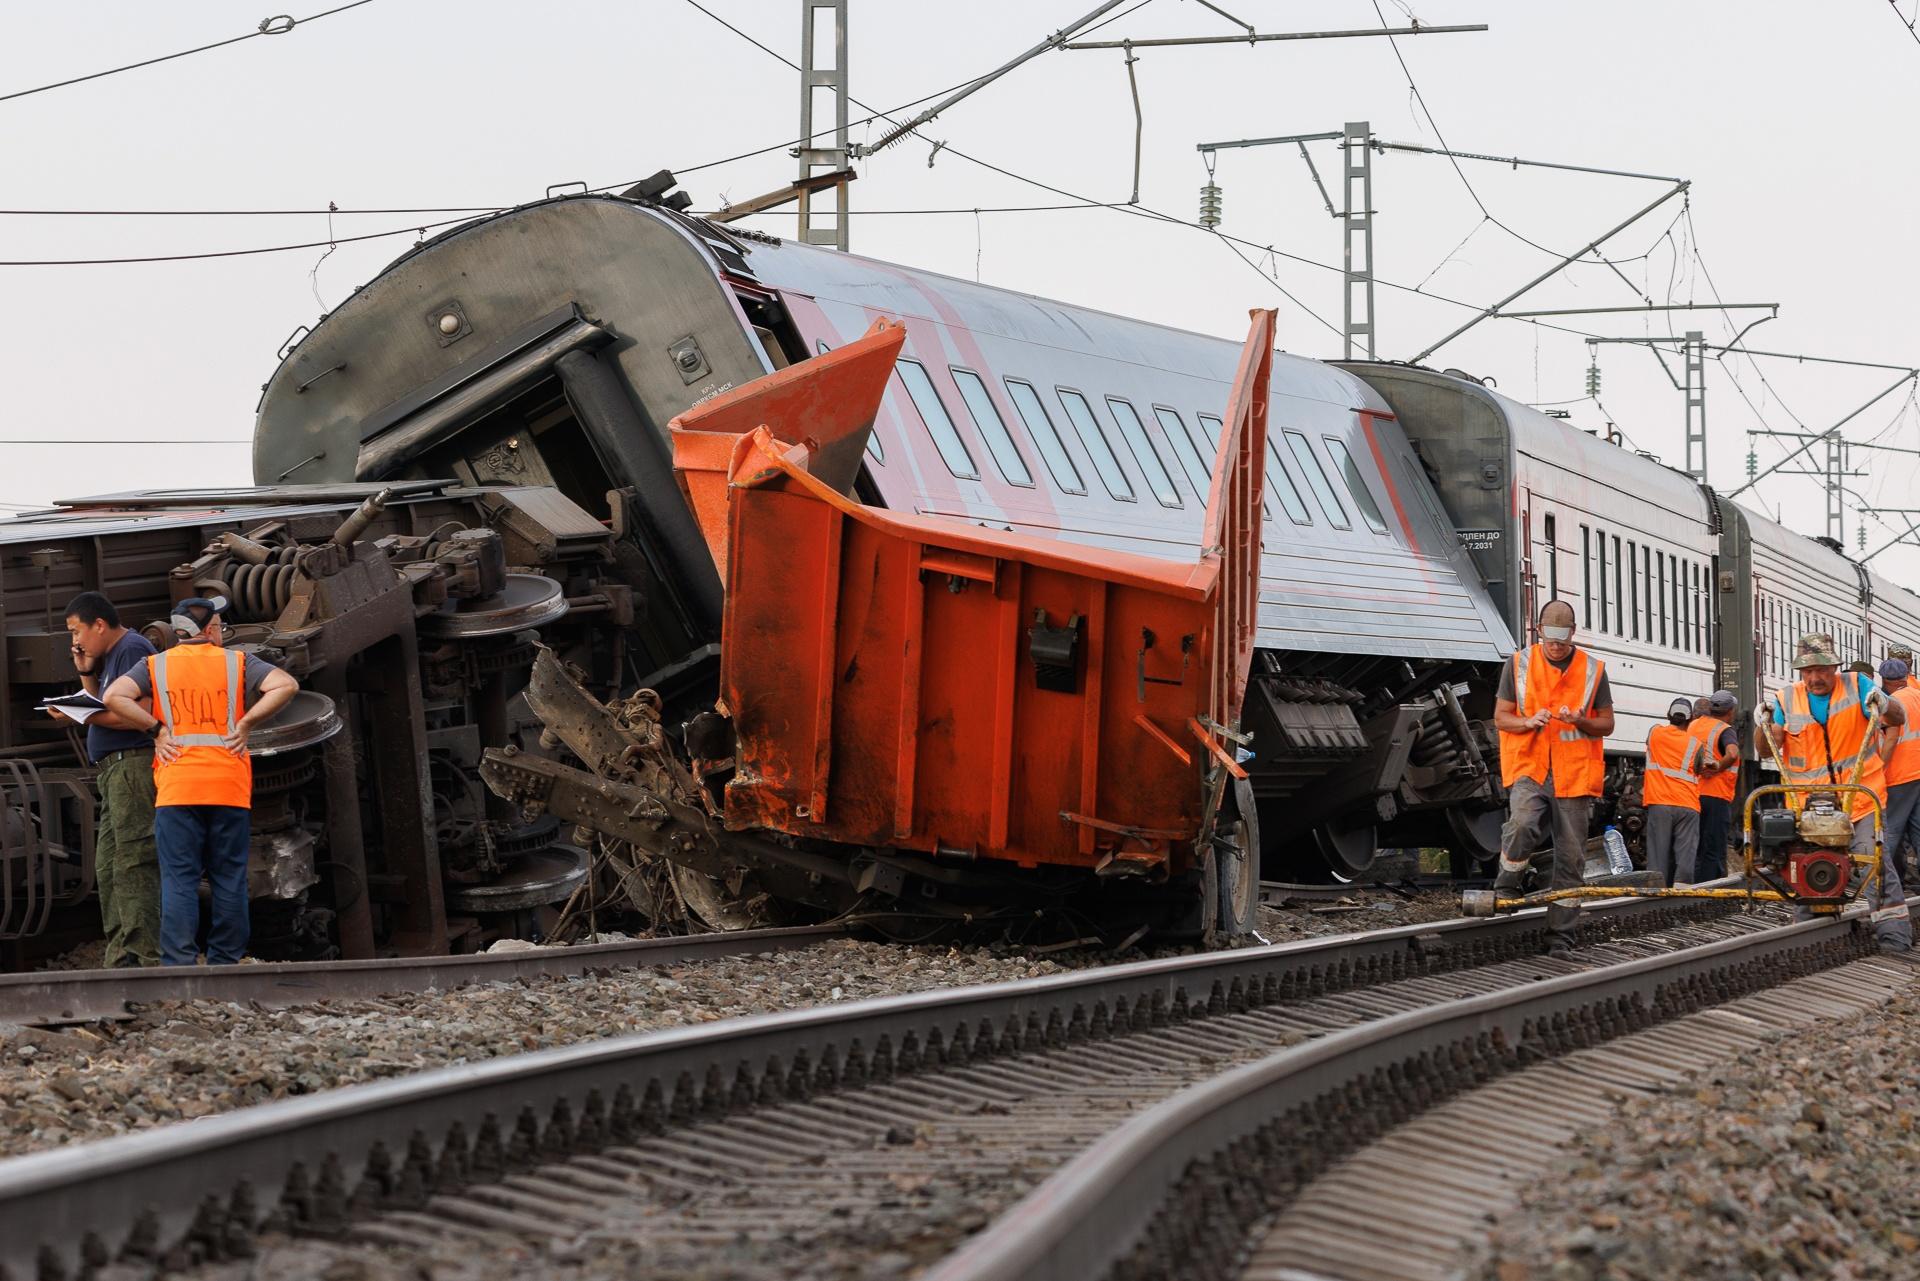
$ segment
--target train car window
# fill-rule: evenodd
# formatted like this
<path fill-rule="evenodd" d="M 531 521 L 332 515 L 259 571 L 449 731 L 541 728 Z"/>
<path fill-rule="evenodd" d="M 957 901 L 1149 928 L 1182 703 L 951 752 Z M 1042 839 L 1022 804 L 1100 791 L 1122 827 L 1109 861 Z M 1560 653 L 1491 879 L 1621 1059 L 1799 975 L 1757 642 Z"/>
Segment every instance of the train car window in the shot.
<path fill-rule="evenodd" d="M 885 464 L 884 448 L 880 441 L 877 431 L 869 428 L 866 451 L 877 463 Z M 817 355 L 825 355 L 832 350 L 831 346 L 823 340 L 817 340 Z"/>
<path fill-rule="evenodd" d="M 1103 483 L 1112 496 L 1123 501 L 1136 501 L 1134 490 L 1086 400 L 1080 393 L 1066 388 L 1055 389 Z"/>
<path fill-rule="evenodd" d="M 1696 653 L 1707 653 L 1707 600 L 1699 588 L 1699 561 L 1693 561 L 1693 648 Z"/>
<path fill-rule="evenodd" d="M 1670 557 L 1671 577 L 1671 598 L 1674 627 L 1674 647 L 1678 649 L 1686 649 L 1684 633 L 1686 618 L 1683 606 L 1683 567 L 1678 557 Z"/>
<path fill-rule="evenodd" d="M 955 476 L 967 479 L 978 479 L 978 471 L 954 424 L 923 366 L 916 361 L 903 358 L 897 361 L 896 370 L 943 460 Z"/>
<path fill-rule="evenodd" d="M 1582 627 L 1589 630 L 1593 627 L 1592 610 L 1592 540 L 1590 527 L 1583 523 L 1581 527 L 1582 541 L 1583 596 L 1582 600 L 1583 608 Z"/>
<path fill-rule="evenodd" d="M 1548 578 L 1548 597 L 1549 601 L 1558 599 L 1557 564 L 1556 518 L 1552 513 L 1546 513 L 1543 518 L 1544 540 L 1547 548 Z"/>
<path fill-rule="evenodd" d="M 950 372 L 1002 475 L 1013 485 L 1029 487 L 1033 485 L 1032 475 L 995 406 L 981 378 L 969 370 L 950 366 Z"/>
<path fill-rule="evenodd" d="M 1604 530 L 1596 530 L 1598 580 L 1599 627 L 1602 633 L 1610 629 L 1610 601 L 1608 567 L 1608 536 Z"/>
<path fill-rule="evenodd" d="M 1269 484 L 1279 495 L 1283 508 L 1294 523 L 1304 525 L 1312 525 L 1311 516 L 1298 487 L 1284 461 L 1273 435 L 1268 435 L 1267 442 L 1270 465 L 1268 470 Z"/>
<path fill-rule="evenodd" d="M 1183 421 L 1174 409 L 1156 405 L 1153 411 L 1162 429 L 1173 446 L 1174 451 L 1194 490 L 1204 505 L 1209 495 L 1211 484 L 1210 468 L 1196 446 Z"/>
<path fill-rule="evenodd" d="M 1387 533 L 1387 525 L 1362 473 L 1344 442 L 1332 436 L 1322 436 L 1329 454 L 1343 478 L 1365 522 L 1374 533 Z"/>
<path fill-rule="evenodd" d="M 1109 396 L 1106 400 L 1111 414 L 1119 425 L 1123 439 L 1133 453 L 1157 501 L 1168 507 L 1182 507 L 1183 503 L 1180 492 L 1133 405 L 1123 399 Z"/>
<path fill-rule="evenodd" d="M 1626 582 L 1626 574 L 1620 573 L 1620 536 L 1616 533 L 1613 537 L 1613 635 L 1626 637 L 1626 592 L 1622 592 L 1622 587 Z"/>
<path fill-rule="evenodd" d="M 1031 438 L 1038 448 L 1057 486 L 1065 492 L 1078 495 L 1085 495 L 1084 482 L 1051 421 L 1036 391 L 1027 382 L 1008 378 L 1005 384 Z"/>
<path fill-rule="evenodd" d="M 1627 576 L 1630 605 L 1630 636 L 1637 641 L 1640 637 L 1640 617 L 1641 599 L 1639 573 L 1640 560 L 1637 544 L 1632 540 L 1628 540 L 1626 545 L 1628 569 Z"/>
<path fill-rule="evenodd" d="M 1350 529 L 1350 520 L 1309 441 L 1299 432 L 1288 430 L 1285 434 L 1291 452 L 1306 476 L 1309 484 L 1331 524 L 1340 529 Z"/>
<path fill-rule="evenodd" d="M 1663 552 L 1655 552 L 1656 563 L 1655 582 L 1657 591 L 1659 643 L 1664 646 L 1668 643 L 1666 586 L 1667 582 L 1667 555 Z"/>

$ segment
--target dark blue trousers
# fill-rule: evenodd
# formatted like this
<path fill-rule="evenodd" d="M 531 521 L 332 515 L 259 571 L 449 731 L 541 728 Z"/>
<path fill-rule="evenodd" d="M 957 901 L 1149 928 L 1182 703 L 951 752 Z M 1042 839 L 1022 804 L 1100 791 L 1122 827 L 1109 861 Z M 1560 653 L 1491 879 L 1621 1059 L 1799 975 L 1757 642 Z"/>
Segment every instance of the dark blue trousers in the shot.
<path fill-rule="evenodd" d="M 164 965 L 191 965 L 196 963 L 200 881 L 204 875 L 211 889 L 211 916 L 206 949 L 209 964 L 235 964 L 244 956 L 250 935 L 247 877 L 250 811 L 245 807 L 207 805 L 157 806 L 154 811 L 154 836 L 161 877 L 161 952 Z"/>
<path fill-rule="evenodd" d="M 1695 881 L 1704 881 L 1721 878 L 1727 874 L 1728 842 L 1733 812 L 1733 802 L 1715 797 L 1701 796 L 1700 823 L 1698 850 L 1695 862 Z"/>

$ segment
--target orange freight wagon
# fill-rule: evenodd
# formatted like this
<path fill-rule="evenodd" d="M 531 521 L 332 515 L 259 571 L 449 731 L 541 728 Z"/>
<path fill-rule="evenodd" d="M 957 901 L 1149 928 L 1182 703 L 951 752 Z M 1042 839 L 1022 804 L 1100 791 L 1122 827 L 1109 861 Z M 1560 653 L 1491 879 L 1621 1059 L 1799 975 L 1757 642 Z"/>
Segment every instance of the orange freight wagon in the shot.
<path fill-rule="evenodd" d="M 847 495 L 905 331 L 883 319 L 859 340 L 712 399 L 672 421 L 675 469 L 725 583 L 720 712 L 732 719 L 734 764 L 722 807 L 726 827 L 868 852 L 860 887 L 894 891 L 945 864 L 1064 870 L 1204 884 L 1233 929 L 1250 927 L 1257 858 L 1237 727 L 1252 655 L 1273 312 L 1257 311 L 1241 358 L 1212 476 L 1202 553 L 1195 562 L 1159 559 L 866 506 Z"/>

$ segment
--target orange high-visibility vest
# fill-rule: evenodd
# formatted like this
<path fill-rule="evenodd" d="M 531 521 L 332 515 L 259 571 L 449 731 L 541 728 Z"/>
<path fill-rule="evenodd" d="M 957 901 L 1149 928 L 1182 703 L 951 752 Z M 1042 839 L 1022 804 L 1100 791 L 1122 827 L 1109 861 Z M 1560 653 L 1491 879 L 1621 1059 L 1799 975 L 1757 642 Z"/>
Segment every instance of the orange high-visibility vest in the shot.
<path fill-rule="evenodd" d="M 1601 796 L 1605 772 L 1602 739 L 1588 736 L 1562 721 L 1554 721 L 1533 733 L 1499 733 L 1503 780 L 1509 788 L 1521 776 L 1543 783 L 1551 770 L 1555 797 Z M 1534 645 L 1513 654 L 1516 712 L 1523 717 L 1566 706 L 1583 715 L 1591 714 L 1591 704 L 1604 671 L 1604 663 L 1576 646 L 1565 673 L 1548 662 L 1540 645 Z"/>
<path fill-rule="evenodd" d="M 1795 683 L 1774 699 L 1774 707 L 1783 712 L 1785 782 L 1848 784 L 1858 763 L 1865 761 L 1858 783 L 1872 790 L 1884 807 L 1886 799 L 1886 776 L 1876 743 L 1867 743 L 1868 714 L 1858 700 L 1855 674 L 1844 672 L 1832 691 L 1825 728 L 1812 717 L 1808 690 L 1803 680 Z M 1853 793 L 1849 812 L 1856 821 L 1872 812 L 1873 805 L 1863 794 Z"/>
<path fill-rule="evenodd" d="M 1899 702 L 1906 714 L 1906 723 L 1900 727 L 1896 745 L 1885 767 L 1886 779 L 1889 786 L 1910 782 L 1920 778 L 1920 690 L 1909 684 L 1891 696 Z"/>
<path fill-rule="evenodd" d="M 1644 806 L 1664 805 L 1698 811 L 1701 784 L 1696 771 L 1700 756 L 1700 741 L 1684 728 L 1668 723 L 1654 726 L 1647 738 L 1642 801 Z"/>
<path fill-rule="evenodd" d="M 243 656 L 237 651 L 202 643 L 188 643 L 148 657 L 154 713 L 182 751 L 172 762 L 155 761 L 156 806 L 214 805 L 248 808 L 251 800 L 251 763 L 249 757 L 232 753 L 221 744 L 242 715 L 244 698 Z"/>
<path fill-rule="evenodd" d="M 1701 764 L 1718 759 L 1718 743 L 1723 731 L 1731 728 L 1728 724 L 1713 716 L 1700 716 L 1692 720 L 1686 730 L 1700 742 L 1700 760 Z M 1700 776 L 1699 795 L 1703 797 L 1713 797 L 1731 802 L 1734 798 L 1739 770 L 1737 766 L 1714 774 Z"/>

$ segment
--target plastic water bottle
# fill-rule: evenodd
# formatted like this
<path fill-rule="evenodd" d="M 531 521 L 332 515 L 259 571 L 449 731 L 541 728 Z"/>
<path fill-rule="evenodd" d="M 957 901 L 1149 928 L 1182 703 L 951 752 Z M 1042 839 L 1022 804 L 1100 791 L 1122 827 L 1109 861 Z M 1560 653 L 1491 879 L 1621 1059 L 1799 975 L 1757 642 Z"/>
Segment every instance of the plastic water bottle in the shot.
<path fill-rule="evenodd" d="M 1610 825 L 1604 829 L 1602 841 L 1611 873 L 1618 875 L 1632 872 L 1633 865 L 1624 839 L 1615 826 Z"/>

